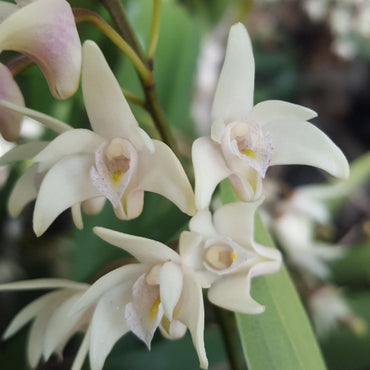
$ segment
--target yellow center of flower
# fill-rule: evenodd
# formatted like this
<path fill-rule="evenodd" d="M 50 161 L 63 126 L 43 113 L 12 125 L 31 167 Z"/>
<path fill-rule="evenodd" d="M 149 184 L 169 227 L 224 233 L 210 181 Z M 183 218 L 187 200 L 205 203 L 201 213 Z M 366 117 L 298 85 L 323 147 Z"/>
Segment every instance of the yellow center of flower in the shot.
<path fill-rule="evenodd" d="M 240 152 L 245 155 L 253 159 L 255 158 L 255 152 L 249 149 L 241 149 Z"/>
<path fill-rule="evenodd" d="M 117 186 L 123 174 L 124 173 L 120 170 L 116 170 L 116 171 L 112 173 L 111 177 L 113 185 L 116 186 Z"/>
<path fill-rule="evenodd" d="M 157 297 L 157 298 L 153 304 L 150 310 L 149 315 L 150 319 L 152 320 L 156 317 L 158 313 L 159 307 L 160 301 L 161 303 L 160 297 Z"/>

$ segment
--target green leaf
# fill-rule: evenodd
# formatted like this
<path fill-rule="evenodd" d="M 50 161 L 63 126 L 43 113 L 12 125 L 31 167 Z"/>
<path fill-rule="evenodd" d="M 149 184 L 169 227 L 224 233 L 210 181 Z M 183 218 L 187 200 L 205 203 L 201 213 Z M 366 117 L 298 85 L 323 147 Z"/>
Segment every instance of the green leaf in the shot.
<path fill-rule="evenodd" d="M 252 297 L 266 306 L 266 310 L 263 314 L 253 315 L 236 314 L 237 323 L 249 370 L 275 370 L 295 370 L 316 370 L 325 369 L 325 365 L 311 327 L 308 318 L 286 269 L 283 267 L 279 272 L 272 275 L 258 277 L 252 280 Z M 257 242 L 265 246 L 274 247 L 274 243 L 259 217 L 256 217 L 255 232 L 255 238 Z M 228 182 L 222 182 L 221 187 L 221 200 L 229 200 L 233 198 L 230 194 L 232 190 Z"/>

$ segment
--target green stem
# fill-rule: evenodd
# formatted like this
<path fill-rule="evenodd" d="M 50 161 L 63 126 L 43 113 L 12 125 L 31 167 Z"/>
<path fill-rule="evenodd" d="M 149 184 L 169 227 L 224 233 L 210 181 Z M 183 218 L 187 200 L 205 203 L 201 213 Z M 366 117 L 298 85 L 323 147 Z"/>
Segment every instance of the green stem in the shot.
<path fill-rule="evenodd" d="M 75 18 L 76 23 L 85 22 L 91 23 L 105 34 L 131 61 L 136 69 L 145 85 L 152 85 L 152 76 L 151 72 L 139 57 L 133 48 L 108 24 L 97 14 L 87 9 L 75 8 L 74 7 L 73 11 Z"/>
<path fill-rule="evenodd" d="M 140 76 L 141 83 L 145 94 L 145 106 L 153 118 L 153 121 L 159 132 L 163 141 L 167 144 L 178 157 L 180 157 L 175 139 L 167 123 L 166 118 L 158 98 L 153 79 L 151 84 L 147 84 Z M 142 50 L 128 21 L 121 3 L 119 0 L 99 0 L 103 6 L 107 9 L 116 25 L 122 37 L 124 37 L 136 52 L 146 66 L 151 70 L 152 66 L 151 61 L 146 58 Z"/>
<path fill-rule="evenodd" d="M 236 342 L 235 329 L 235 321 L 234 314 L 219 307 L 215 307 L 215 311 L 218 324 L 219 323 L 226 351 L 229 361 L 230 366 L 232 370 L 242 370 L 243 368 L 239 360 L 238 347 Z"/>
<path fill-rule="evenodd" d="M 127 101 L 128 101 L 134 104 L 142 107 L 145 108 L 145 101 L 139 97 L 135 95 L 129 91 L 125 89 L 121 88 L 122 91 Z"/>
<path fill-rule="evenodd" d="M 118 31 L 121 35 L 127 42 L 137 53 L 141 60 L 145 62 L 145 55 L 143 50 L 134 32 L 133 32 L 129 22 L 126 16 L 124 9 L 120 0 L 98 0 L 107 10 L 111 17 Z"/>
<path fill-rule="evenodd" d="M 153 9 L 152 20 L 151 29 L 148 47 L 147 56 L 151 61 L 154 57 L 157 47 L 159 35 L 160 22 L 161 4 L 161 0 L 153 0 Z"/>

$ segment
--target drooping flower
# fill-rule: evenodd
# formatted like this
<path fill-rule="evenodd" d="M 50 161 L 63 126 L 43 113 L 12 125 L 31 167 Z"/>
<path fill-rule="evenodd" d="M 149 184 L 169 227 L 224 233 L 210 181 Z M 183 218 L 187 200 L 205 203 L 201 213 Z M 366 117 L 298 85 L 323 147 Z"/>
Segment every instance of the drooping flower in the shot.
<path fill-rule="evenodd" d="M 58 289 L 44 295 L 27 305 L 16 315 L 7 328 L 3 336 L 4 340 L 8 339 L 25 326 L 28 322 L 33 321 L 28 338 L 27 349 L 27 361 L 32 368 L 36 367 L 42 358 L 46 360 L 55 352 L 62 358 L 64 347 L 72 336 L 76 333 L 80 331 L 86 332 L 92 316 L 93 308 L 90 307 L 70 315 L 70 310 L 76 302 L 88 288 L 88 284 L 76 283 L 71 281 L 59 279 L 37 279 L 4 284 L 0 284 L 0 291 L 40 289 Z M 88 337 L 87 333 L 72 367 L 72 370 L 77 370 L 81 369 L 86 353 L 85 347 Z"/>
<path fill-rule="evenodd" d="M 261 202 L 247 203 L 238 202 L 225 205 L 216 210 L 213 216 L 209 210 L 200 210 L 190 221 L 190 232 L 185 231 L 181 234 L 179 247 L 183 263 L 194 269 L 197 273 L 203 287 L 209 288 L 208 293 L 208 299 L 216 305 L 237 312 L 252 314 L 264 312 L 264 307 L 254 300 L 250 295 L 251 285 L 251 279 L 256 276 L 275 273 L 281 268 L 281 253 L 276 249 L 267 247 L 254 242 L 254 221 L 255 211 Z"/>
<path fill-rule="evenodd" d="M 75 220 L 80 221 L 79 209 L 81 202 L 95 202 L 92 208 L 94 213 L 100 207 L 96 207 L 96 198 L 105 199 L 110 201 L 118 218 L 127 220 L 139 216 L 143 207 L 144 191 L 151 191 L 165 196 L 179 207 L 182 211 L 191 215 L 195 213 L 194 195 L 191 186 L 179 161 L 169 147 L 162 142 L 152 139 L 140 128 L 125 99 L 120 87 L 97 45 L 91 41 L 86 41 L 83 48 L 83 62 L 82 87 L 85 105 L 93 131 L 85 129 L 67 129 L 32 159 L 36 162 L 35 172 L 44 175 L 38 189 L 33 221 L 35 233 L 40 236 L 61 212 L 73 206 Z M 11 107 L 27 114 L 31 111 L 15 107 Z M 58 188 L 58 196 L 54 193 Z"/>
<path fill-rule="evenodd" d="M 189 329 L 202 368 L 208 368 L 208 363 L 204 347 L 203 333 L 204 329 L 204 314 L 202 288 L 193 271 L 183 264 L 179 255 L 171 249 L 159 242 L 143 238 L 125 234 L 96 226 L 93 231 L 104 240 L 130 253 L 137 259 L 140 263 L 126 265 L 112 271 L 97 280 L 76 303 L 71 312 L 78 312 L 94 305 L 96 306 L 90 329 L 90 365 L 93 370 L 101 370 L 106 357 L 120 337 L 130 330 L 150 348 L 152 338 L 158 326 L 164 336 L 171 339 L 179 338 Z"/>
<path fill-rule="evenodd" d="M 6 100 L 11 102 L 20 106 L 24 106 L 24 99 L 22 94 L 17 84 L 13 78 L 10 72 L 6 66 L 0 63 L 0 99 Z M 20 132 L 20 127 L 22 119 L 22 115 L 17 112 L 11 111 L 0 106 L 0 132 L 4 139 L 9 141 L 13 141 L 17 140 Z"/>
<path fill-rule="evenodd" d="M 211 137 L 201 137 L 194 142 L 192 152 L 195 176 L 195 196 L 198 209 L 206 208 L 209 204 L 214 189 L 221 180 L 228 177 L 240 201 L 254 201 L 262 195 L 262 181 L 269 166 L 281 164 L 302 164 L 314 166 L 325 170 L 334 176 L 347 177 L 349 172 L 348 163 L 340 149 L 321 131 L 307 121 L 315 117 L 316 113 L 305 107 L 281 101 L 269 100 L 253 106 L 254 80 L 254 61 L 250 38 L 244 26 L 239 23 L 231 28 L 227 46 L 225 59 L 217 86 L 212 109 Z"/>
<path fill-rule="evenodd" d="M 43 73 L 48 83 L 51 92 L 55 98 L 65 99 L 74 94 L 78 87 L 81 67 L 81 44 L 70 5 L 64 0 L 29 0 L 25 1 L 16 1 L 17 5 L 2 1 L 0 3 L 0 50 L 12 50 L 24 54 L 37 64 Z"/>

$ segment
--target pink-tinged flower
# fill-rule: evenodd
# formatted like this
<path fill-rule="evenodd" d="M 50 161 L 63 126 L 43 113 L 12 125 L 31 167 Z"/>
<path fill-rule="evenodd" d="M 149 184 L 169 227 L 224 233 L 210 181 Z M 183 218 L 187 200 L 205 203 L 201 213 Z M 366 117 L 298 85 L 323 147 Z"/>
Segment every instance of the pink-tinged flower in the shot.
<path fill-rule="evenodd" d="M 252 277 L 278 272 L 281 266 L 281 253 L 276 249 L 267 247 L 254 242 L 254 221 L 255 211 L 261 202 L 247 203 L 238 202 L 225 205 L 216 210 L 213 216 L 208 210 L 201 210 L 190 221 L 190 232 L 184 231 L 180 237 L 180 254 L 183 262 L 195 271 L 203 287 L 208 288 L 208 299 L 216 305 L 237 312 L 252 314 L 264 312 L 264 307 L 254 300 L 250 294 Z"/>
<path fill-rule="evenodd" d="M 30 175 L 26 183 L 37 182 L 37 196 L 33 221 L 35 233 L 41 235 L 60 213 L 72 206 L 74 219 L 78 226 L 82 227 L 80 208 L 81 203 L 88 212 L 96 213 L 100 210 L 104 199 L 109 199 L 118 218 L 126 220 L 138 217 L 142 213 L 144 198 L 144 191 L 150 191 L 163 195 L 174 203 L 184 212 L 190 215 L 195 214 L 195 205 L 193 191 L 181 164 L 169 147 L 162 142 L 150 138 L 139 126 L 126 101 L 119 85 L 97 45 L 91 41 L 86 41 L 83 48 L 83 60 L 82 89 L 86 108 L 93 131 L 85 129 L 71 129 L 67 125 L 57 126 L 57 122 L 49 122 L 44 115 L 40 118 L 51 127 L 57 127 L 62 134 L 58 136 L 34 157 L 35 167 L 32 171 L 42 175 L 36 179 Z M 0 101 L 0 105 L 5 105 L 37 119 L 37 113 Z"/>
<path fill-rule="evenodd" d="M 27 361 L 32 368 L 36 368 L 42 357 L 46 361 L 54 352 L 62 358 L 64 347 L 72 336 L 79 331 L 86 332 L 93 314 L 93 306 L 72 314 L 70 312 L 73 306 L 88 288 L 88 284 L 76 283 L 71 281 L 59 279 L 35 279 L 37 280 L 22 281 L 5 284 L 0 284 L 0 291 L 42 289 L 58 289 L 42 296 L 29 304 L 18 313 L 11 322 L 3 335 L 4 340 L 9 338 L 31 321 L 33 321 L 28 338 L 27 349 Z M 87 333 L 72 367 L 72 370 L 80 370 L 87 352 L 86 348 L 86 341 L 89 337 Z"/>
<path fill-rule="evenodd" d="M 20 106 L 24 106 L 24 101 L 23 96 L 18 86 L 10 72 L 8 68 L 4 65 L 0 63 L 0 99 L 8 101 Z M 13 141 L 17 140 L 20 132 L 20 127 L 23 116 L 20 113 L 9 110 L 3 107 L 0 107 L 0 132 L 4 139 L 9 141 Z"/>
<path fill-rule="evenodd" d="M 193 271 L 183 264 L 179 255 L 173 250 L 159 242 L 143 238 L 125 234 L 96 226 L 93 231 L 104 240 L 130 253 L 137 259 L 140 263 L 126 265 L 112 271 L 100 278 L 85 292 L 72 309 L 72 314 L 96 305 L 90 328 L 90 365 L 93 370 L 101 370 L 107 356 L 118 339 L 130 330 L 146 344 L 149 349 L 155 330 L 159 327 L 164 336 L 171 339 L 179 338 L 189 329 L 202 368 L 208 368 L 208 363 L 204 346 L 203 334 L 204 328 L 204 313 L 202 289 Z"/>
<path fill-rule="evenodd" d="M 70 5 L 64 0 L 42 0 L 30 1 L 17 1 L 17 5 L 0 1 L 0 50 L 11 50 L 19 52 L 27 56 L 39 66 L 45 76 L 51 92 L 55 98 L 65 99 L 74 94 L 78 87 L 81 65 L 81 44 Z"/>
<path fill-rule="evenodd" d="M 212 109 L 211 137 L 201 137 L 194 142 L 192 152 L 195 176 L 195 196 L 198 209 L 206 208 L 210 202 L 213 191 L 221 180 L 228 177 L 240 201 L 254 201 L 262 195 L 262 181 L 269 166 L 283 164 L 301 164 L 314 166 L 325 170 L 334 176 L 347 177 L 349 172 L 348 162 L 338 147 L 321 131 L 307 121 L 315 117 L 316 113 L 305 107 L 281 101 L 266 101 L 253 106 L 254 80 L 254 61 L 250 38 L 244 26 L 239 23 L 231 28 L 227 46 L 225 59 L 217 86 Z"/>

